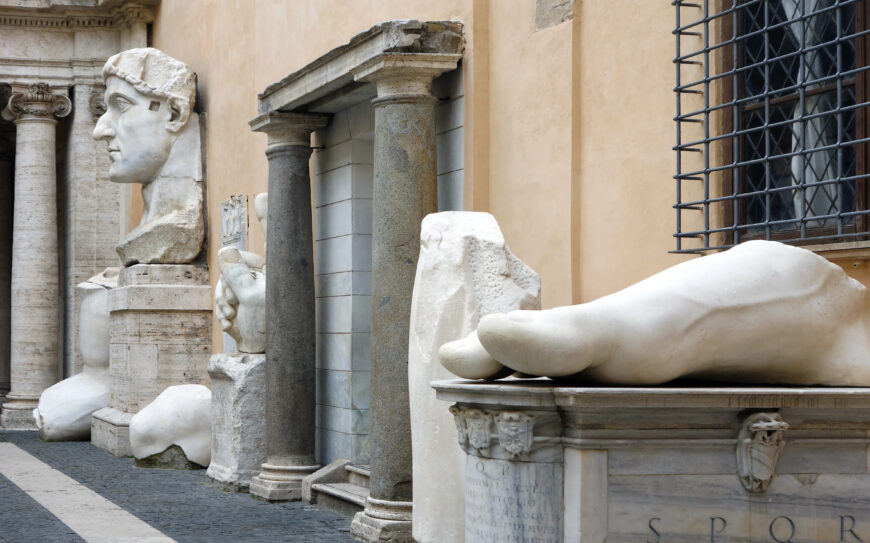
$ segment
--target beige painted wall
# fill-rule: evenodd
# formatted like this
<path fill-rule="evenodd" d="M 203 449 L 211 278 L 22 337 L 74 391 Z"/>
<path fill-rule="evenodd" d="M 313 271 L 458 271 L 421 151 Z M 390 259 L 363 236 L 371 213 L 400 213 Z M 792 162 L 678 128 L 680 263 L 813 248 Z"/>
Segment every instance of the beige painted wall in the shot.
<path fill-rule="evenodd" d="M 373 25 L 390 19 L 413 18 L 424 20 L 457 19 L 465 24 L 467 47 L 462 63 L 465 98 L 465 208 L 491 212 L 497 218 L 514 253 L 542 274 L 544 307 L 588 301 L 624 287 L 689 257 L 668 254 L 674 247 L 674 125 L 673 6 L 666 0 L 576 0 L 574 20 L 534 32 L 534 0 L 163 0 L 154 22 L 153 45 L 187 62 L 197 73 L 207 119 L 209 232 L 209 257 L 213 283 L 218 276 L 215 257 L 219 244 L 219 203 L 235 193 L 253 194 L 266 190 L 265 135 L 250 132 L 247 122 L 257 114 L 256 93 Z M 870 280 L 865 264 L 843 263 L 846 270 L 863 281 Z M 263 241 L 259 227 L 251 225 L 248 247 L 259 252 Z M 220 330 L 215 322 L 214 346 L 221 347 Z"/>

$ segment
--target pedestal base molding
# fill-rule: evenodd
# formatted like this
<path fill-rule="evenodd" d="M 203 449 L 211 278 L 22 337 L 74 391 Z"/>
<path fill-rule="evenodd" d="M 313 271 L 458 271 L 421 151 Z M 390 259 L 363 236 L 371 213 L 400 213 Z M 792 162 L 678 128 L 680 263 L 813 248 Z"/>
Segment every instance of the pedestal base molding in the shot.
<path fill-rule="evenodd" d="M 33 414 L 33 410 L 38 406 L 38 399 L 17 398 L 8 394 L 6 403 L 2 404 L 2 411 L 0 411 L 0 428 L 7 430 L 33 430 L 37 429 Z"/>
<path fill-rule="evenodd" d="M 412 502 L 405 502 L 375 499 L 370 497 L 366 501 L 365 510 L 356 514 L 351 525 L 351 535 L 356 538 L 369 543 L 414 543 L 412 532 Z"/>
<path fill-rule="evenodd" d="M 256 498 L 268 501 L 295 501 L 301 499 L 302 479 L 306 476 L 318 470 L 321 466 L 277 466 L 269 464 L 263 464 L 261 473 L 251 480 L 249 490 L 250 494 Z"/>

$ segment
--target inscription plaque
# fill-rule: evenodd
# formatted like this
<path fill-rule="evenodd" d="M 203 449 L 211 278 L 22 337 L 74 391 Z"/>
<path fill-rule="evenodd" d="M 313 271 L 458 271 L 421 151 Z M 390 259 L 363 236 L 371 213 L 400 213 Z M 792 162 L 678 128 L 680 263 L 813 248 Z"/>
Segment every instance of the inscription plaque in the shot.
<path fill-rule="evenodd" d="M 247 215 L 248 201 L 247 195 L 242 194 L 232 196 L 227 200 L 221 203 L 221 235 L 222 247 L 232 246 L 240 250 L 247 250 L 248 213 Z"/>
<path fill-rule="evenodd" d="M 539 463 L 515 462 L 469 456 L 466 461 L 466 541 L 485 541 L 491 543 L 560 543 L 562 539 L 561 512 L 562 502 L 562 465 L 553 463 Z"/>

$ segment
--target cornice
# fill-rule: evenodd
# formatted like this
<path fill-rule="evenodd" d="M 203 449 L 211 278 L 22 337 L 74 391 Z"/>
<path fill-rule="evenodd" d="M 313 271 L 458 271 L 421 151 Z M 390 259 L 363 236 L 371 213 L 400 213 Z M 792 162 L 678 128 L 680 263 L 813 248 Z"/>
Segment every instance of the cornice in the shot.
<path fill-rule="evenodd" d="M 117 29 L 135 22 L 149 23 L 153 21 L 153 14 L 150 8 L 138 3 L 128 3 L 110 9 L 105 7 L 83 8 L 69 8 L 45 10 L 39 10 L 15 7 L 0 7 L 0 27 L 7 26 L 29 28 L 38 28 L 48 30 L 70 31 L 80 29 Z"/>

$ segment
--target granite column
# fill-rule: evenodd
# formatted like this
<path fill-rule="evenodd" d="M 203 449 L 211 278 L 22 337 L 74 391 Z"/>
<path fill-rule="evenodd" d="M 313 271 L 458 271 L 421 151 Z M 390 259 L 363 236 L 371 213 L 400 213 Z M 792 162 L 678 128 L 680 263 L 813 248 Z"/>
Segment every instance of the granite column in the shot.
<path fill-rule="evenodd" d="M 437 211 L 437 183 L 434 108 L 436 100 L 431 93 L 431 82 L 436 75 L 455 68 L 460 54 L 383 53 L 354 70 L 355 79 L 376 82 L 378 96 L 373 102 L 375 112 L 372 265 L 371 366 L 371 467 L 370 494 L 364 511 L 355 516 L 351 529 L 353 535 L 365 541 L 411 541 L 412 481 L 411 435 L 408 384 L 408 347 L 412 291 L 419 253 L 420 225 L 425 214 Z"/>
<path fill-rule="evenodd" d="M 315 460 L 315 310 L 313 237 L 309 159 L 311 154 L 310 133 L 327 124 L 328 115 L 276 112 L 259 116 L 250 123 L 253 130 L 266 133 L 268 138 L 266 153 L 269 165 L 269 196 L 266 265 L 266 460 L 259 475 L 252 479 L 249 490 L 253 496 L 270 501 L 300 500 L 302 478 L 319 468 Z"/>
<path fill-rule="evenodd" d="M 57 94 L 44 82 L 27 87 L 14 89 L 2 116 L 16 123 L 16 143 L 11 294 L 11 390 L 0 414 L 0 425 L 5 428 L 30 429 L 36 426 L 31 412 L 36 406 L 43 390 L 59 380 L 58 348 L 60 316 L 56 184 L 55 118 L 69 115 L 72 103 L 65 94 Z"/>

